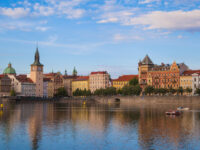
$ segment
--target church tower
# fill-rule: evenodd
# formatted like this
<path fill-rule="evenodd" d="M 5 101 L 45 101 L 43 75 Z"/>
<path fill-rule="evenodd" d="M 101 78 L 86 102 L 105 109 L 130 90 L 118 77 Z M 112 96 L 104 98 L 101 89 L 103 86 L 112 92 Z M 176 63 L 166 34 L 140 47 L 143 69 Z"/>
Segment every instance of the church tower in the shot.
<path fill-rule="evenodd" d="M 38 52 L 38 48 L 37 46 L 35 54 L 35 58 L 34 62 L 31 66 L 30 79 L 31 77 L 32 81 L 36 84 L 36 97 L 43 97 L 43 66 L 40 62 L 39 51 Z"/>

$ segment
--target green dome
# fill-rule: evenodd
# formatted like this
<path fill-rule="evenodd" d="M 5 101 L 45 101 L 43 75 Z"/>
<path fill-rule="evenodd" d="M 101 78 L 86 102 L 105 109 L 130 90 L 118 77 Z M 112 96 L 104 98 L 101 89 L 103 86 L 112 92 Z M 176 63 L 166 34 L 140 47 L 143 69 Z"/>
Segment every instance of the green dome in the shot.
<path fill-rule="evenodd" d="M 16 72 L 14 68 L 13 69 L 11 63 L 9 63 L 7 68 L 5 69 L 4 70 L 3 74 L 16 74 Z"/>

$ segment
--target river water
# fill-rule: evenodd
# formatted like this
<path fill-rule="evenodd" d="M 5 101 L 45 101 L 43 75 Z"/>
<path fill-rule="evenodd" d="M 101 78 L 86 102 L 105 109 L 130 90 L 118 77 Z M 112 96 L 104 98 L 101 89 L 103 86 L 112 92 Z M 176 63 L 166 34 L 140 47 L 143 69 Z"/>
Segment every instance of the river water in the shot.
<path fill-rule="evenodd" d="M 183 112 L 179 117 L 173 117 L 165 116 L 165 110 L 174 109 L 178 106 L 165 105 L 141 106 L 122 106 L 119 104 L 110 104 L 104 105 L 100 104 L 88 103 L 84 104 L 80 102 L 57 103 L 49 102 L 29 102 L 25 103 L 8 103 L 4 104 L 4 109 L 0 111 L 0 150 L 64 150 L 180 150 L 200 150 L 200 107 L 196 106 L 191 106 L 191 110 Z"/>

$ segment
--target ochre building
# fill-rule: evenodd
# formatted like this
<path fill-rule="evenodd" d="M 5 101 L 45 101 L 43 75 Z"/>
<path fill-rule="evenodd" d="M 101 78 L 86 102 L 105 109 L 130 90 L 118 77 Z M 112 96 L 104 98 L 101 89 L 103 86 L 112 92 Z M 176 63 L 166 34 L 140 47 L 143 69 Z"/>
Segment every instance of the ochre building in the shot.
<path fill-rule="evenodd" d="M 72 83 L 72 92 L 76 91 L 77 89 L 84 90 L 89 90 L 89 76 L 79 76 L 78 78 L 73 80 Z"/>
<path fill-rule="evenodd" d="M 112 82 L 112 86 L 116 88 L 117 89 L 122 89 L 124 86 L 129 85 L 130 80 L 134 79 L 134 78 L 138 79 L 138 75 L 124 75 L 120 76 L 118 79 L 113 79 Z"/>

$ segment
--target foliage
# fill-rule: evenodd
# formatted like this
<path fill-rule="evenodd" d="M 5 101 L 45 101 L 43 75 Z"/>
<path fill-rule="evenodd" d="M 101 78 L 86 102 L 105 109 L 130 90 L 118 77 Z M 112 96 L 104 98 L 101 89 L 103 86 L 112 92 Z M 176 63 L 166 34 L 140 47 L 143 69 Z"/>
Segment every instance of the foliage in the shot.
<path fill-rule="evenodd" d="M 58 88 L 56 94 L 53 96 L 58 97 L 63 97 L 68 96 L 67 92 L 64 87 L 60 87 L 62 88 Z"/>
<path fill-rule="evenodd" d="M 109 88 L 103 89 L 104 88 L 98 89 L 94 92 L 94 95 L 101 96 L 107 96 L 116 95 L 117 93 L 117 92 L 116 88 L 112 87 L 107 87 Z"/>
<path fill-rule="evenodd" d="M 174 94 L 178 91 L 177 90 L 172 88 L 171 86 L 169 90 L 168 89 L 169 93 Z"/>
<path fill-rule="evenodd" d="M 187 87 L 185 91 L 187 91 L 185 92 L 189 94 L 192 93 L 192 89 L 188 87 Z"/>
<path fill-rule="evenodd" d="M 154 94 L 164 95 L 169 92 L 169 90 L 165 88 L 158 88 L 154 89 L 153 93 L 154 91 Z"/>
<path fill-rule="evenodd" d="M 196 94 L 200 95 L 200 89 L 198 87 L 195 92 L 195 94 Z"/>
<path fill-rule="evenodd" d="M 85 90 L 87 89 L 81 90 L 82 89 L 77 89 L 73 92 L 73 96 L 91 96 L 92 95 L 90 90 Z"/>
<path fill-rule="evenodd" d="M 151 86 L 147 86 L 144 90 L 144 92 L 146 95 L 150 95 L 154 93 L 154 87 Z"/>
<path fill-rule="evenodd" d="M 181 87 L 180 86 L 177 90 L 177 94 L 179 94 L 183 95 L 184 91 L 185 90 Z"/>
<path fill-rule="evenodd" d="M 134 85 L 130 85 L 128 86 L 124 86 L 122 89 L 122 94 L 125 95 L 140 95 L 140 94 L 142 90 L 140 86 L 139 85 L 133 86 Z"/>
<path fill-rule="evenodd" d="M 135 86 L 139 84 L 138 79 L 137 78 L 133 78 L 133 79 L 129 81 L 129 85 Z"/>
<path fill-rule="evenodd" d="M 16 96 L 16 93 L 14 89 L 13 88 L 10 92 L 10 96 Z"/>

